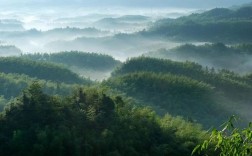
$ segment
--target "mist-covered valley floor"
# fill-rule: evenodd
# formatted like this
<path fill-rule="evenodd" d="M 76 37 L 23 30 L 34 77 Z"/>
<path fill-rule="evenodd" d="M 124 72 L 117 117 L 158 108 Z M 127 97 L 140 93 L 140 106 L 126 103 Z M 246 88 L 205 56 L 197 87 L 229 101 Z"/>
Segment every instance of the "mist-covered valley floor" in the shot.
<path fill-rule="evenodd" d="M 98 7 L 79 1 L 72 2 L 84 6 L 65 5 L 65 1 L 59 6 L 55 6 L 58 2 L 40 2 L 36 4 L 29 1 L 20 3 L 18 8 L 13 0 L 13 4 L 6 3 L 0 10 L 0 151 L 0 155 L 123 155 L 190 155 L 195 147 L 214 135 L 208 131 L 215 127 L 217 131 L 222 129 L 221 125 L 231 117 L 235 116 L 240 119 L 231 124 L 234 131 L 226 131 L 229 121 L 219 135 L 237 134 L 250 123 L 252 116 L 251 110 L 252 76 L 252 4 L 230 1 L 230 5 L 214 1 L 208 6 L 193 3 L 195 7 L 183 5 L 164 7 L 158 6 L 149 8 L 151 1 L 146 2 L 147 7 L 134 6 L 116 6 L 108 7 L 104 4 Z M 223 150 L 218 147 L 220 143 L 212 141 L 207 150 L 194 155 L 221 155 Z M 245 138 L 245 141 L 235 148 L 245 147 L 246 140 L 248 144 L 252 142 L 252 138 Z M 218 3 L 221 7 L 212 7 Z M 246 132 L 251 132 L 251 126 Z"/>
<path fill-rule="evenodd" d="M 59 8 L 49 9 L 45 12 L 42 10 L 25 10 L 21 9 L 12 12 L 4 10 L 0 12 L 5 18 L 1 18 L 0 31 L 0 42 L 2 46 L 16 46 L 17 50 L 11 50 L 14 52 L 0 55 L 20 55 L 20 50 L 24 53 L 33 53 L 38 52 L 42 53 L 49 52 L 69 51 L 74 50 L 89 52 L 103 53 L 112 55 L 118 59 L 122 60 L 126 60 L 128 57 L 137 56 L 149 50 L 155 50 L 161 47 L 168 48 L 178 45 L 179 43 L 171 41 L 167 41 L 160 39 L 151 39 L 134 33 L 147 29 L 158 20 L 165 17 L 174 18 L 184 15 L 188 15 L 196 9 L 180 9 L 176 8 L 160 9 L 149 9 L 116 7 L 108 9 L 100 8 L 93 9 L 84 7 L 76 10 L 68 8 L 67 13 L 60 9 Z"/>

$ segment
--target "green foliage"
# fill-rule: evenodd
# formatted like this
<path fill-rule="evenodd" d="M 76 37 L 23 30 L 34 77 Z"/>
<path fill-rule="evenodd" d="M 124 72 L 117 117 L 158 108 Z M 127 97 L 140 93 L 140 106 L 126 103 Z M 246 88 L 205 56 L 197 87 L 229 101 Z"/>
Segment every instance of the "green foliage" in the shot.
<path fill-rule="evenodd" d="M 195 120 L 200 123 L 207 127 L 217 123 L 225 117 L 225 112 L 221 106 L 214 108 L 218 105 L 213 98 L 217 95 L 215 95 L 211 86 L 201 82 L 186 77 L 169 74 L 159 74 L 148 72 L 139 72 L 127 74 L 110 79 L 103 83 L 114 89 L 126 93 L 126 95 L 134 98 L 140 101 L 145 104 L 148 104 L 164 111 L 157 111 L 161 114 L 167 112 L 175 116 L 179 115 L 193 121 Z M 210 117 L 213 115 L 217 117 L 219 118 L 213 119 Z"/>
<path fill-rule="evenodd" d="M 242 74 L 250 72 L 250 70 L 249 70 L 251 66 L 249 62 L 252 57 L 252 45 L 250 44 L 241 44 L 230 46 L 228 46 L 222 43 L 213 43 L 215 44 L 210 44 L 198 45 L 198 46 L 191 44 L 187 44 L 176 47 L 172 49 L 162 49 L 152 52 L 145 54 L 148 56 L 160 58 L 175 59 L 173 60 L 184 61 L 191 61 L 196 62 L 202 65 L 205 65 L 219 69 L 226 69 L 234 71 Z"/>
<path fill-rule="evenodd" d="M 227 96 L 232 99 L 239 99 L 250 100 L 249 96 L 252 92 L 252 84 L 250 78 L 240 76 L 234 73 L 227 70 L 223 70 L 217 71 L 213 68 L 209 69 L 208 68 L 204 68 L 200 65 L 196 63 L 190 62 L 177 62 L 169 60 L 162 59 L 158 59 L 146 57 L 140 57 L 136 58 L 133 58 L 125 62 L 121 67 L 116 69 L 112 74 L 114 77 L 126 74 L 138 72 L 152 72 L 158 74 L 170 74 L 174 75 L 183 76 L 208 84 L 213 87 L 214 87 L 216 92 L 222 92 Z"/>
<path fill-rule="evenodd" d="M 24 91 L 22 95 L 8 105 L 3 114 L 0 115 L 0 151 L 1 155 L 74 155 L 78 156 L 81 155 L 164 155 L 185 156 L 190 154 L 194 146 L 201 143 L 206 136 L 205 132 L 201 130 L 200 126 L 186 121 L 180 118 L 174 118 L 168 115 L 162 118 L 156 115 L 151 109 L 143 107 L 136 107 L 124 102 L 121 97 L 111 98 L 102 92 L 104 91 L 90 88 L 77 90 L 73 95 L 63 98 L 55 96 L 50 96 L 42 92 L 41 87 L 38 83 L 34 83 L 29 88 Z"/>
<path fill-rule="evenodd" d="M 229 121 L 224 124 L 224 128 L 221 130 L 213 129 L 211 135 L 208 139 L 203 142 L 205 143 L 196 146 L 192 153 L 193 154 L 198 153 L 209 150 L 209 145 L 213 144 L 214 147 L 215 145 L 215 149 L 219 154 L 217 155 L 224 156 L 247 156 L 252 154 L 252 145 L 251 147 L 252 139 L 252 124 L 250 123 L 248 127 L 243 129 L 241 129 L 234 127 L 234 120 L 236 120 L 235 116 L 232 116 L 229 120 Z"/>
<path fill-rule="evenodd" d="M 16 56 L 21 54 L 23 52 L 15 46 L 11 45 L 0 45 L 0 56 Z"/>
<path fill-rule="evenodd" d="M 249 117 L 251 113 L 243 114 L 241 108 L 247 110 L 250 106 L 252 88 L 251 79 L 248 77 L 243 77 L 227 70 L 216 71 L 213 67 L 212 69 L 204 68 L 198 64 L 190 62 L 176 62 L 169 60 L 149 58 L 147 57 L 140 57 L 128 60 L 120 67 L 112 73 L 112 77 L 103 83 L 103 85 L 108 86 L 115 90 L 116 92 L 120 92 L 128 96 L 132 97 L 140 103 L 148 104 L 157 110 L 159 114 L 164 114 L 166 111 L 173 115 L 181 115 L 191 121 L 197 121 L 201 123 L 206 127 L 214 125 L 218 125 L 224 121 L 229 115 L 236 114 L 245 115 L 242 117 Z"/>
<path fill-rule="evenodd" d="M 160 59 L 156 59 L 147 57 L 138 57 L 136 58 L 132 58 L 128 60 L 124 63 L 112 73 L 112 76 L 116 76 L 125 74 L 130 73 L 142 71 L 148 71 L 158 73 L 168 73 L 180 75 L 184 75 L 187 74 L 188 76 L 191 75 L 197 75 L 202 72 L 202 66 L 198 64 L 191 62 L 187 62 L 181 63 L 169 60 Z"/>
<path fill-rule="evenodd" d="M 0 112 L 2 112 L 4 108 L 7 103 L 7 100 L 2 96 L 0 96 Z"/>
<path fill-rule="evenodd" d="M 87 53 L 76 51 L 71 51 L 69 52 L 65 52 L 46 54 L 39 54 L 41 53 L 33 54 L 28 54 L 20 56 L 23 58 L 30 59 L 35 61 L 50 62 L 55 63 L 59 63 L 65 65 L 66 67 L 69 66 L 76 66 L 76 67 L 89 69 L 101 71 L 108 70 L 110 70 L 114 68 L 121 63 L 112 57 L 108 55 L 103 54 L 91 53 Z"/>
<path fill-rule="evenodd" d="M 31 77 L 35 77 L 41 79 L 49 80 L 57 82 L 72 83 L 87 83 L 90 81 L 81 78 L 76 74 L 67 69 L 55 64 L 43 62 L 37 62 L 25 59 L 23 59 L 15 57 L 7 57 L 3 58 L 4 57 L 0 58 L 0 72 L 7 73 L 12 73 L 23 74 L 27 75 Z"/>
<path fill-rule="evenodd" d="M 190 40 L 221 42 L 245 42 L 249 43 L 252 40 L 251 35 L 252 22 L 251 21 L 252 7 L 245 7 L 234 11 L 232 10 L 218 8 L 198 14 L 192 14 L 188 16 L 177 18 L 179 19 L 163 19 L 155 23 L 153 27 L 146 31 L 141 32 L 142 35 L 155 36 L 163 36 L 161 37 L 183 40 Z"/>
<path fill-rule="evenodd" d="M 241 44 L 231 47 L 234 48 L 236 50 L 242 52 L 240 53 L 251 54 L 252 50 L 252 44 Z"/>
<path fill-rule="evenodd" d="M 24 89 L 30 85 L 35 82 L 39 83 L 45 92 L 52 95 L 58 94 L 61 95 L 66 95 L 70 93 L 73 89 L 80 85 L 67 84 L 58 82 L 58 83 L 53 82 L 34 78 L 32 78 L 26 75 L 12 74 L 8 74 L 0 73 L 0 95 L 4 95 L 5 98 L 10 99 L 11 97 L 15 97 L 19 95 Z M 86 85 L 88 84 L 84 84 L 82 85 Z"/>

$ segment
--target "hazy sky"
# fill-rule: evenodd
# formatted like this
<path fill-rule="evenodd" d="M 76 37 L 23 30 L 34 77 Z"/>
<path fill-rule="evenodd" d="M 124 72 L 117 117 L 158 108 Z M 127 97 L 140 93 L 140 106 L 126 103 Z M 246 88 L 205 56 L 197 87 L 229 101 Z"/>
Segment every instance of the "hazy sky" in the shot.
<path fill-rule="evenodd" d="M 98 7 L 107 6 L 105 7 L 114 6 L 123 6 L 128 7 L 126 6 L 135 7 L 170 7 L 197 8 L 201 8 L 222 7 L 228 7 L 234 5 L 238 5 L 251 2 L 251 0 L 0 0 L 0 5 L 2 6 L 15 7 L 19 6 L 20 7 L 28 7 L 32 5 L 37 7 L 44 6 L 73 6 L 86 7 L 90 6 L 94 7 Z"/>

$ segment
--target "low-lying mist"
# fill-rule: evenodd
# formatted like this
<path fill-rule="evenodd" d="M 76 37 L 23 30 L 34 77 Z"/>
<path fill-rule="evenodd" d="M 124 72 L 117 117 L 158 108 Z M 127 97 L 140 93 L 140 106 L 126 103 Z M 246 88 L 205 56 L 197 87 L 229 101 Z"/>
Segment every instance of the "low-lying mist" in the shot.
<path fill-rule="evenodd" d="M 24 8 L 18 8 L 9 10 L 5 8 L 0 9 L 0 14 L 2 18 L 0 18 L 0 45 L 5 46 L 14 46 L 19 49 L 24 53 L 47 52 L 70 50 L 76 50 L 109 54 L 121 60 L 124 60 L 129 57 L 138 56 L 150 50 L 155 50 L 161 48 L 170 48 L 178 45 L 178 43 L 157 39 L 153 39 L 136 35 L 135 33 L 149 28 L 156 21 L 164 17 L 175 18 L 192 13 L 196 9 L 172 8 L 148 8 L 114 7 L 76 7 L 71 6 L 67 7 L 49 7 L 45 10 L 42 8 L 38 9 Z M 1 56 L 15 55 L 18 53 L 12 52 Z"/>
<path fill-rule="evenodd" d="M 161 49 L 144 54 L 144 55 L 153 57 L 171 59 L 171 60 L 183 62 L 186 61 L 196 62 L 204 66 L 206 66 L 210 69 L 212 68 L 221 69 L 225 69 L 233 71 L 240 74 L 247 74 L 252 72 L 252 62 L 251 64 L 252 56 L 252 45 L 250 44 L 241 44 L 229 46 L 222 43 L 208 44 L 210 43 L 201 45 L 186 44 L 182 45 L 175 48 L 169 49 Z"/>

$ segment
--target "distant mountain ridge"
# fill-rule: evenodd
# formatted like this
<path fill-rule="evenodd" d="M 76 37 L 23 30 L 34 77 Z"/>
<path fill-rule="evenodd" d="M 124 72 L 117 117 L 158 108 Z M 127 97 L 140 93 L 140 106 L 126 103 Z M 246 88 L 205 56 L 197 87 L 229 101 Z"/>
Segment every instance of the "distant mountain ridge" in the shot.
<path fill-rule="evenodd" d="M 68 69 L 56 64 L 44 62 L 38 62 L 26 59 L 24 59 L 16 57 L 0 57 L 0 72 L 8 74 L 11 73 L 28 75 L 28 76 L 40 79 L 49 80 L 56 82 L 62 82 L 72 84 L 76 83 L 77 84 L 83 83 L 87 83 L 91 82 L 87 79 L 82 78 Z"/>
<path fill-rule="evenodd" d="M 0 19 L 0 31 L 21 31 L 25 30 L 23 26 L 23 23 L 15 19 Z"/>
<path fill-rule="evenodd" d="M 234 10 L 223 8 L 217 8 L 201 13 L 195 13 L 188 16 L 181 17 L 176 19 L 162 19 L 153 24 L 147 31 L 140 32 L 140 34 L 145 35 L 149 37 L 156 36 L 172 39 L 186 41 L 184 40 L 191 41 L 226 42 L 230 43 L 251 42 L 252 40 L 252 7 L 246 6 L 247 7 L 242 7 L 238 9 Z"/>
<path fill-rule="evenodd" d="M 0 56 L 17 56 L 21 54 L 22 52 L 20 49 L 15 46 L 11 45 L 0 45 Z"/>
<path fill-rule="evenodd" d="M 242 74 L 250 73 L 252 65 L 251 66 L 252 52 L 252 45 L 250 44 L 240 44 L 232 46 L 229 46 L 222 43 L 213 43 L 215 44 L 210 44 L 198 45 L 198 46 L 191 44 L 186 44 L 170 49 L 161 49 L 144 54 L 144 55 L 159 58 L 163 58 L 170 59 L 178 61 L 191 61 L 199 63 L 199 64 L 207 66 L 211 68 L 212 67 L 219 69 L 225 68 L 226 69 Z"/>

